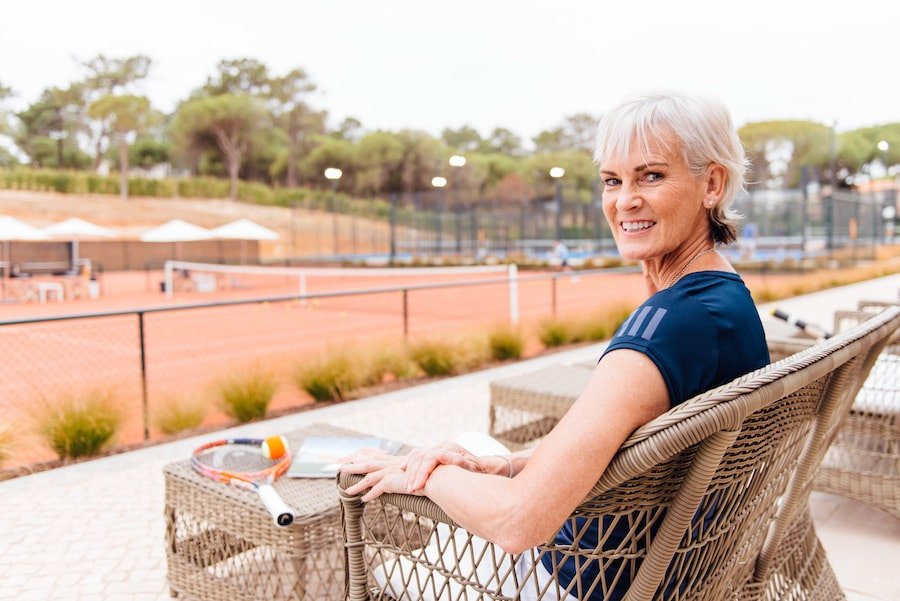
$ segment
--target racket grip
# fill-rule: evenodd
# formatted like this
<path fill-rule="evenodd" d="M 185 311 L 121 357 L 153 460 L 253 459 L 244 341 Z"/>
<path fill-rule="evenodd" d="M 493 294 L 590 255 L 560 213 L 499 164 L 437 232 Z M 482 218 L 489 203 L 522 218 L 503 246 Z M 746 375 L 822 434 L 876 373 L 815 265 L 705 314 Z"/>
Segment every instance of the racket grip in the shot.
<path fill-rule="evenodd" d="M 276 525 L 283 527 L 291 525 L 294 519 L 294 514 L 292 508 L 287 505 L 281 498 L 272 485 L 266 484 L 260 484 L 257 492 L 267 510 L 272 516 Z"/>

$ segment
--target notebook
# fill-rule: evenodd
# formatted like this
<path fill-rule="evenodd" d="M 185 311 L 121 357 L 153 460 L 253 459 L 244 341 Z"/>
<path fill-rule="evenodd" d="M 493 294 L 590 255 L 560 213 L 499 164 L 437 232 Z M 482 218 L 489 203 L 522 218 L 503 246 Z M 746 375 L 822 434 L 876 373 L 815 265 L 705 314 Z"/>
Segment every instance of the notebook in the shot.
<path fill-rule="evenodd" d="M 363 449 L 372 448 L 380 449 L 390 454 L 395 454 L 403 447 L 400 442 L 373 437 L 345 437 L 326 436 L 305 438 L 295 453 L 293 461 L 285 476 L 296 478 L 335 478 L 340 464 L 340 459 L 351 454 Z"/>

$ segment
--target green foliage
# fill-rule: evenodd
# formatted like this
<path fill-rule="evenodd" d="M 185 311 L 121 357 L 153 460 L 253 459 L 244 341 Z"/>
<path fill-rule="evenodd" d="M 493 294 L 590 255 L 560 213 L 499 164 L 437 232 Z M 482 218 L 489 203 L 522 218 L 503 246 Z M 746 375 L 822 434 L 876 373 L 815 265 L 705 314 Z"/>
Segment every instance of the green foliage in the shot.
<path fill-rule="evenodd" d="M 197 396 L 192 396 L 187 398 L 169 397 L 162 401 L 154 413 L 153 422 L 156 428 L 164 434 L 169 435 L 200 426 L 208 411 L 208 405 L 203 397 Z"/>
<path fill-rule="evenodd" d="M 433 377 L 454 374 L 460 369 L 462 362 L 460 349 L 449 342 L 433 339 L 420 341 L 412 345 L 409 349 L 409 356 L 427 376 Z"/>
<path fill-rule="evenodd" d="M 556 319 L 549 319 L 542 322 L 538 328 L 538 338 L 544 346 L 549 348 L 561 346 L 572 342 L 574 337 L 572 324 L 567 321 Z"/>
<path fill-rule="evenodd" d="M 61 459 L 82 457 L 95 455 L 102 451 L 111 441 L 121 424 L 122 418 L 121 412 L 112 393 L 103 391 L 95 391 L 65 397 L 55 404 L 45 403 L 37 417 L 39 434 Z"/>
<path fill-rule="evenodd" d="M 220 405 L 225 413 L 243 423 L 256 419 L 264 417 L 277 388 L 277 384 L 272 373 L 262 368 L 256 367 L 234 373 L 219 380 L 216 385 Z"/>
<path fill-rule="evenodd" d="M 305 361 L 296 368 L 294 376 L 295 381 L 299 387 L 307 392 L 317 401 L 346 400 L 350 392 L 359 387 L 362 380 L 357 353 L 344 350 L 332 350 L 324 355 Z"/>
<path fill-rule="evenodd" d="M 496 360 L 503 361 L 511 359 L 520 359 L 524 350 L 525 342 L 524 336 L 520 330 L 507 326 L 500 326 L 491 331 L 488 337 L 488 343 L 491 357 Z"/>
<path fill-rule="evenodd" d="M 376 385 L 382 383 L 388 376 L 398 380 L 408 379 L 415 376 L 418 372 L 417 366 L 409 357 L 405 350 L 383 345 L 376 348 L 371 354 L 367 363 L 367 371 L 362 380 L 363 385 Z"/>
<path fill-rule="evenodd" d="M 613 336 L 616 331 L 632 312 L 630 308 L 623 305 L 614 308 L 605 310 L 590 316 L 577 322 L 574 326 L 573 342 L 580 340 L 596 341 L 605 340 Z"/>

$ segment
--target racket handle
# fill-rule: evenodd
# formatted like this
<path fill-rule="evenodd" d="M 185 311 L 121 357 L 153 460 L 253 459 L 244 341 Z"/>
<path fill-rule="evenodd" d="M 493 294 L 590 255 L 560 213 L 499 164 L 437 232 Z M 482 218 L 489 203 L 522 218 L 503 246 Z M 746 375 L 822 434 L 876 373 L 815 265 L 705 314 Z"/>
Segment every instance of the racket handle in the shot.
<path fill-rule="evenodd" d="M 292 508 L 285 503 L 278 494 L 272 485 L 266 484 L 261 484 L 257 491 L 263 503 L 267 510 L 272 516 L 276 525 L 284 527 L 291 525 L 294 519 L 294 514 Z"/>
<path fill-rule="evenodd" d="M 800 329 L 809 335 L 818 338 L 829 338 L 833 335 L 814 323 L 807 322 L 778 308 L 774 308 L 772 312 L 773 316 L 786 322 Z"/>

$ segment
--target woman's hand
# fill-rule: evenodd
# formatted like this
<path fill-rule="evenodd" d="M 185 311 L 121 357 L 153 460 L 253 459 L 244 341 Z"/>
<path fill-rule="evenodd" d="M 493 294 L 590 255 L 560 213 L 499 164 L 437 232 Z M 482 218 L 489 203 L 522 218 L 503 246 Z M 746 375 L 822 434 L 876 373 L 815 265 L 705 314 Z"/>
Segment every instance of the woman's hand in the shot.
<path fill-rule="evenodd" d="M 446 442 L 434 447 L 413 449 L 406 457 L 404 468 L 406 472 L 406 492 L 415 494 L 421 491 L 433 470 L 439 465 L 455 465 L 469 471 L 482 473 L 487 471 L 486 466 L 474 455 L 458 444 L 450 442 Z"/>
<path fill-rule="evenodd" d="M 402 465 L 405 458 L 387 455 L 383 457 L 375 457 L 363 458 L 358 461 L 354 460 L 344 464 L 341 468 L 342 472 L 354 474 L 365 474 L 362 480 L 346 489 L 347 494 L 356 495 L 368 490 L 362 497 L 362 502 L 368 502 L 386 493 L 406 493 L 406 475 Z"/>

